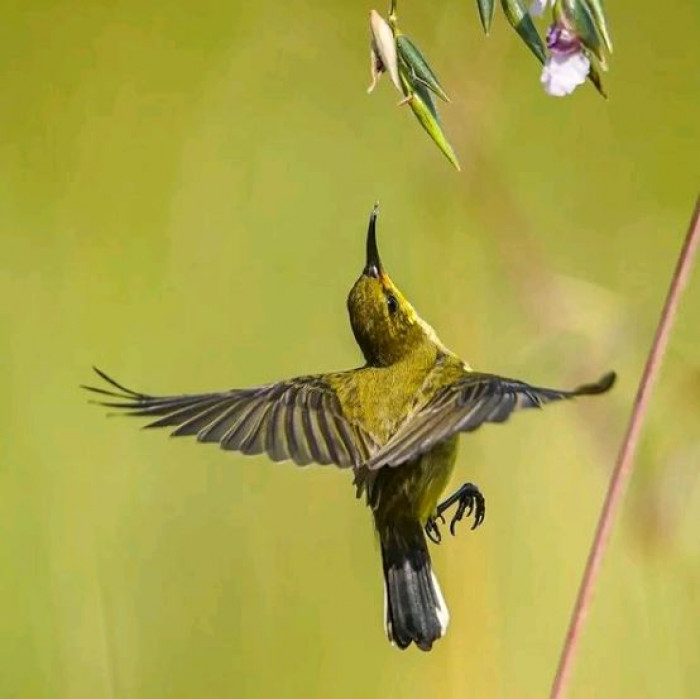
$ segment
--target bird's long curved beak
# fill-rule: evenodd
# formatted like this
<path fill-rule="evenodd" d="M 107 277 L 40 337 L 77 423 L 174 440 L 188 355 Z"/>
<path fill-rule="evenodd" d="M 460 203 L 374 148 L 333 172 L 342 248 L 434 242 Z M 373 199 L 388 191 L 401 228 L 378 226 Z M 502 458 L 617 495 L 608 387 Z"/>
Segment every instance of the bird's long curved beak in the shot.
<path fill-rule="evenodd" d="M 366 247 L 366 264 L 362 274 L 375 278 L 378 278 L 384 275 L 383 267 L 379 256 L 376 239 L 376 220 L 378 215 L 379 207 L 378 202 L 373 208 L 370 217 L 367 236 Z"/>

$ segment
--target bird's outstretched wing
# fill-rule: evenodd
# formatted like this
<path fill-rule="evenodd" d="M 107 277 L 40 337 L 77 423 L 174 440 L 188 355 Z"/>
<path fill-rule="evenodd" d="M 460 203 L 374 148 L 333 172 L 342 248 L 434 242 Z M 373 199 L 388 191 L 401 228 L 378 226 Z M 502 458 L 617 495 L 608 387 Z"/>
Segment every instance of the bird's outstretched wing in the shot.
<path fill-rule="evenodd" d="M 156 397 L 127 389 L 95 367 L 95 372 L 109 385 L 104 388 L 88 386 L 82 387 L 107 399 L 94 402 L 130 415 L 153 418 L 145 427 L 175 427 L 172 436 L 192 435 L 202 442 L 218 442 L 223 449 L 239 451 L 249 455 L 265 453 L 274 461 L 291 460 L 298 465 L 316 464 L 334 464 L 341 467 L 357 467 L 365 463 L 376 448 L 373 438 L 358 425 L 345 418 L 336 394 L 322 376 L 307 376 L 249 389 L 237 389 L 216 393 Z"/>
<path fill-rule="evenodd" d="M 371 456 L 366 465 L 372 470 L 385 465 L 396 466 L 411 460 L 429 451 L 436 445 L 457 433 L 473 431 L 486 422 L 504 422 L 514 410 L 522 408 L 540 408 L 544 403 L 581 396 L 603 393 L 611 388 L 615 380 L 615 374 L 611 372 L 602 377 L 598 382 L 581 386 L 569 391 L 534 387 L 522 382 L 487 374 L 469 372 L 459 379 L 443 388 L 429 401 L 408 419 L 387 442 Z"/>

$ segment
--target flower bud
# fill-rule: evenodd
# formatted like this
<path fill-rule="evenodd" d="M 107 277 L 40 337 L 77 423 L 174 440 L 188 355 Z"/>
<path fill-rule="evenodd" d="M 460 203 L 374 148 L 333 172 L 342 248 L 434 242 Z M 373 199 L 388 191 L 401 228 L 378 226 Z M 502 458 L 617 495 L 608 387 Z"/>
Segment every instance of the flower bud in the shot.
<path fill-rule="evenodd" d="M 393 83 L 399 92 L 402 92 L 399 76 L 396 41 L 392 27 L 373 9 L 370 13 L 371 61 L 372 83 L 368 89 L 368 93 L 372 91 L 382 73 L 388 72 Z"/>

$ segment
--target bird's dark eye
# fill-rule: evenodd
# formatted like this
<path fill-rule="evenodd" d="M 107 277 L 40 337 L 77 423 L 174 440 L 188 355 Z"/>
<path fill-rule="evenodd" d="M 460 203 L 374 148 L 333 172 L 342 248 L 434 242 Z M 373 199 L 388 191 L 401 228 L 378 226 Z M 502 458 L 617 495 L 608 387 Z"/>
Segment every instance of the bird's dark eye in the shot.
<path fill-rule="evenodd" d="M 387 295 L 387 304 L 388 310 L 390 314 L 394 314 L 398 309 L 398 302 L 394 295 Z"/>

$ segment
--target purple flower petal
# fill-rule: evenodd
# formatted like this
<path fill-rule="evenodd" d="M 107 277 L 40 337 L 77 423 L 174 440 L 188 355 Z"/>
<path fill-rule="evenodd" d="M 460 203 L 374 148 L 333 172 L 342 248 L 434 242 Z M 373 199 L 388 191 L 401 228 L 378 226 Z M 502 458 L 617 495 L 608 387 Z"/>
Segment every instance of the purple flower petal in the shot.
<path fill-rule="evenodd" d="M 590 61 L 583 51 L 562 54 L 553 52 L 546 62 L 542 72 L 540 80 L 547 94 L 559 97 L 572 93 L 576 87 L 584 83 L 590 70 Z"/>

